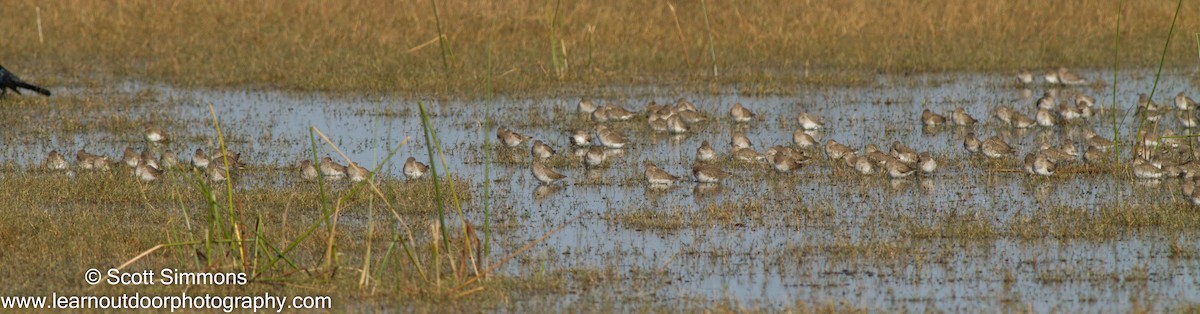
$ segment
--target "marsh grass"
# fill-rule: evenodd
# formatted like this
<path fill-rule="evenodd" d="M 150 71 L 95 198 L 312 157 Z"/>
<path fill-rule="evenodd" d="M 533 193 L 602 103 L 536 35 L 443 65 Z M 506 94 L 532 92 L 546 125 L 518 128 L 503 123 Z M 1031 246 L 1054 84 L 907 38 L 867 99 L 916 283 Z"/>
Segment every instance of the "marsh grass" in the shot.
<path fill-rule="evenodd" d="M 1120 51 L 1123 67 L 1147 67 L 1161 60 L 1168 66 L 1191 65 L 1191 48 L 1173 44 L 1163 55 L 1162 37 L 1176 6 L 1162 2 L 1126 2 L 1116 16 L 1110 3 L 1079 1 L 1025 3 L 934 1 L 811 3 L 789 1 L 673 3 L 640 1 L 614 3 L 585 1 L 513 6 L 416 0 L 396 2 L 369 0 L 333 6 L 321 1 L 199 2 L 174 2 L 167 6 L 155 1 L 62 3 L 13 2 L 10 12 L 25 12 L 0 21 L 0 29 L 12 30 L 0 54 L 6 56 L 5 66 L 26 78 L 54 87 L 111 77 L 149 79 L 185 86 L 253 86 L 312 91 L 385 92 L 482 96 L 482 80 L 495 70 L 492 89 L 503 94 L 571 90 L 589 94 L 612 85 L 715 82 L 748 90 L 787 92 L 796 84 L 853 84 L 872 81 L 875 72 L 949 71 L 966 70 L 1010 72 L 1020 68 L 1103 67 L 1113 61 L 1113 25 L 1120 16 Z M 574 66 L 562 76 L 541 66 L 550 50 Z M 1194 31 L 1199 22 L 1183 15 L 1176 28 Z M 1181 12 L 1197 12 L 1194 2 L 1184 2 Z M 556 40 L 547 38 L 546 25 L 554 25 Z M 39 43 L 37 10 L 45 44 Z"/>

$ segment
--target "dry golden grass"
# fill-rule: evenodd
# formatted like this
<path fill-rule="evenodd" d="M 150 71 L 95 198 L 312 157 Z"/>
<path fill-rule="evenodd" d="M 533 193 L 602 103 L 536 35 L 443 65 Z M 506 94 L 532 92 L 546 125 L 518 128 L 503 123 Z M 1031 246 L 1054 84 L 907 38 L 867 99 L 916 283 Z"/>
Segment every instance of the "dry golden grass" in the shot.
<path fill-rule="evenodd" d="M 18 1 L 6 3 L 6 18 L 0 21 L 6 35 L 0 58 L 12 71 L 52 85 L 77 84 L 103 77 L 159 80 L 179 85 L 244 86 L 306 90 L 474 95 L 482 92 L 490 64 L 494 87 L 500 92 L 567 91 L 613 85 L 715 82 L 775 90 L 801 83 L 851 83 L 867 81 L 875 71 L 889 72 L 970 70 L 1014 71 L 1018 68 L 1083 67 L 1111 67 L 1118 3 L 1091 1 L 885 1 L 835 2 L 783 1 L 712 1 L 708 4 L 718 77 L 714 79 L 703 12 L 699 2 L 647 1 L 566 1 L 558 11 L 560 56 L 565 49 L 566 69 L 560 78 L 552 65 L 550 33 L 554 2 L 436 2 L 450 49 L 451 70 L 444 69 L 432 7 L 429 1 L 387 1 L 371 0 L 340 2 L 275 0 L 242 2 L 177 1 L 67 2 Z M 1142 67 L 1157 64 L 1175 8 L 1174 1 L 1126 1 L 1121 26 L 1121 66 Z M 1197 3 L 1185 1 L 1166 63 L 1172 67 L 1197 63 L 1194 33 L 1200 26 Z"/>

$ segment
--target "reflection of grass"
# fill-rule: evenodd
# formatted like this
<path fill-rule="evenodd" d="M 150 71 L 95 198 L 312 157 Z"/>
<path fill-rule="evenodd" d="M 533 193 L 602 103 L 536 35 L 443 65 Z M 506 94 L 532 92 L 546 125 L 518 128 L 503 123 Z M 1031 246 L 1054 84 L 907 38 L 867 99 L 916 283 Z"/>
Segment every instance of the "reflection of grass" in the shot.
<path fill-rule="evenodd" d="M 715 65 L 721 70 L 716 81 L 772 91 L 794 83 L 853 83 L 872 76 L 874 71 L 1047 69 L 1056 65 L 1098 67 L 1112 62 L 1113 5 L 1107 2 L 1059 1 L 1030 3 L 934 1 L 804 3 L 792 1 L 740 2 L 587 1 L 535 6 L 489 6 L 466 2 L 436 2 L 437 14 L 432 14 L 430 1 L 363 1 L 336 5 L 319 1 L 274 1 L 248 2 L 180 2 L 165 6 L 153 1 L 61 3 L 18 2 L 7 7 L 15 13 L 39 10 L 45 43 L 39 45 L 35 14 L 16 14 L 0 21 L 0 29 L 13 30 L 0 50 L 6 66 L 24 76 L 53 86 L 88 77 L 85 73 L 161 80 L 179 85 L 279 87 L 299 90 L 441 92 L 481 96 L 485 71 L 495 72 L 494 90 L 508 92 L 557 89 L 563 83 L 579 85 L 666 81 L 689 82 L 710 76 Z M 1120 46 L 1123 66 L 1148 66 L 1157 62 L 1175 3 L 1134 1 L 1125 3 Z M 1190 46 L 1173 44 L 1166 55 L 1166 65 L 1183 65 L 1193 61 Z M 554 49 L 558 64 L 578 65 L 561 72 L 546 62 L 546 52 Z M 1195 19 L 1181 18 L 1177 29 L 1192 30 L 1200 25 Z M 1182 12 L 1193 12 L 1196 8 L 1187 2 Z M 547 26 L 552 26 L 553 36 L 547 40 Z M 445 75 L 446 62 L 455 75 Z M 495 53 L 489 68 L 488 49 Z"/>

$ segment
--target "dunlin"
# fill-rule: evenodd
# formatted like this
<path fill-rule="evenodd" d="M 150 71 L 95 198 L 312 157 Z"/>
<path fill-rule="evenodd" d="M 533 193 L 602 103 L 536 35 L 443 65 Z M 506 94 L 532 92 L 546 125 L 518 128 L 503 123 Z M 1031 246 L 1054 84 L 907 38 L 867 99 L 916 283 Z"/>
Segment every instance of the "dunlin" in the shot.
<path fill-rule="evenodd" d="M 938 165 L 935 159 L 934 160 L 929 152 L 924 152 L 919 155 L 919 159 L 918 166 L 922 173 L 927 174 L 931 174 L 935 172 Z"/>
<path fill-rule="evenodd" d="M 690 132 L 687 126 L 682 120 L 679 116 L 672 116 L 666 119 L 669 132 L 673 134 L 678 134 Z"/>
<path fill-rule="evenodd" d="M 1017 80 L 1020 85 L 1026 85 L 1030 84 L 1034 81 L 1034 77 L 1033 73 L 1027 70 L 1022 69 L 1018 71 L 1016 76 Z"/>
<path fill-rule="evenodd" d="M 210 181 L 215 182 L 223 182 L 227 180 L 229 175 L 232 175 L 224 167 L 220 165 L 214 164 L 207 168 L 205 172 L 208 176 Z"/>
<path fill-rule="evenodd" d="M 758 162 L 764 160 L 764 156 L 760 153 L 751 148 L 735 148 L 731 154 L 734 159 L 739 161 L 746 162 Z"/>
<path fill-rule="evenodd" d="M 616 149 L 625 147 L 629 142 L 625 135 L 609 128 L 605 125 L 598 125 L 596 128 L 596 133 L 599 140 L 602 145 L 608 148 Z"/>
<path fill-rule="evenodd" d="M 853 169 L 859 173 L 863 175 L 870 175 L 875 173 L 875 164 L 866 158 L 851 155 L 846 158 L 848 164 L 852 165 Z"/>
<path fill-rule="evenodd" d="M 607 106 L 600 106 L 591 113 L 591 117 L 594 122 L 601 123 L 605 123 L 609 121 L 609 117 L 607 113 Z"/>
<path fill-rule="evenodd" d="M 998 106 L 995 110 L 993 116 L 998 120 L 1006 125 L 1012 125 L 1012 117 L 1015 112 L 1007 106 Z"/>
<path fill-rule="evenodd" d="M 1053 109 L 1057 105 L 1057 101 L 1055 95 L 1050 92 L 1045 92 L 1043 96 L 1037 100 L 1036 104 L 1036 108 L 1041 109 L 1048 109 L 1046 110 Z"/>
<path fill-rule="evenodd" d="M 1073 96 L 1074 100 L 1074 104 L 1077 106 L 1085 106 L 1090 108 L 1095 106 L 1095 100 L 1093 97 L 1081 94 L 1076 94 Z"/>
<path fill-rule="evenodd" d="M 876 150 L 874 151 L 869 151 L 864 153 L 863 157 L 875 164 L 879 166 L 883 166 L 889 161 L 901 162 L 895 157 L 880 151 Z"/>
<path fill-rule="evenodd" d="M 167 139 L 166 132 L 162 128 L 155 125 L 149 125 L 145 127 L 144 136 L 145 140 L 153 144 L 157 144 Z"/>
<path fill-rule="evenodd" d="M 1188 200 L 1191 205 L 1196 206 L 1200 206 L 1200 193 L 1196 193 L 1196 184 L 1194 179 L 1185 179 L 1181 186 L 1182 193 L 1185 199 Z"/>
<path fill-rule="evenodd" d="M 946 123 L 946 119 L 944 116 L 934 113 L 928 109 L 924 109 L 921 116 L 921 121 L 924 126 L 938 126 L 942 125 Z"/>
<path fill-rule="evenodd" d="M 690 110 L 681 110 L 683 111 L 678 111 L 672 116 L 677 116 L 686 123 L 691 124 L 699 123 L 707 120 L 707 118 L 699 112 Z"/>
<path fill-rule="evenodd" d="M 85 150 L 81 149 L 77 151 L 76 156 L 77 163 L 81 169 L 90 170 L 94 168 L 94 161 L 98 156 L 88 153 Z"/>
<path fill-rule="evenodd" d="M 577 107 L 578 112 L 585 114 L 590 114 L 597 110 L 597 108 L 591 100 L 591 99 L 584 97 L 578 102 Z"/>
<path fill-rule="evenodd" d="M 1090 144 L 1083 154 L 1083 158 L 1085 162 L 1092 163 L 1098 163 L 1106 161 L 1106 154 L 1095 146 L 1090 146 Z"/>
<path fill-rule="evenodd" d="M 803 112 L 798 115 L 797 119 L 798 123 L 803 129 L 808 130 L 815 130 L 820 129 L 824 127 L 824 122 L 821 118 L 806 112 Z"/>
<path fill-rule="evenodd" d="M 1183 110 L 1191 110 L 1197 107 L 1197 102 L 1184 94 L 1184 92 L 1179 92 L 1175 98 L 1176 108 Z"/>
<path fill-rule="evenodd" d="M 566 178 L 566 176 L 546 166 L 539 159 L 534 159 L 532 163 L 532 173 L 534 177 L 544 184 L 552 184 Z"/>
<path fill-rule="evenodd" d="M 1103 137 L 1096 133 L 1095 131 L 1089 129 L 1085 131 L 1085 138 L 1089 146 L 1093 146 L 1103 152 L 1106 152 L 1114 147 L 1113 141 Z"/>
<path fill-rule="evenodd" d="M 1184 110 L 1179 113 L 1179 120 L 1181 125 L 1185 128 L 1194 128 L 1200 125 L 1200 119 L 1197 119 L 1196 113 L 1195 113 L 1190 110 Z"/>
<path fill-rule="evenodd" d="M 783 153 L 779 153 L 771 154 L 770 157 L 773 168 L 778 172 L 783 173 L 789 173 L 798 170 L 804 165 L 798 161 L 788 154 Z"/>
<path fill-rule="evenodd" d="M 121 161 L 126 165 L 131 168 L 135 168 L 140 162 L 140 155 L 134 151 L 133 147 L 127 146 L 124 151 L 122 157 Z"/>
<path fill-rule="evenodd" d="M 1052 112 L 1046 109 L 1038 109 L 1036 116 L 1036 121 L 1039 126 L 1048 127 L 1054 127 L 1057 123 L 1056 118 Z"/>
<path fill-rule="evenodd" d="M 646 103 L 646 104 L 644 112 L 645 112 L 647 117 L 658 114 L 658 110 L 659 112 L 661 110 L 663 106 L 659 105 L 656 101 L 652 100 L 651 100 Z"/>
<path fill-rule="evenodd" d="M 1059 81 L 1058 73 L 1054 71 L 1048 71 L 1043 75 L 1043 79 L 1049 84 L 1059 84 L 1060 80 Z"/>
<path fill-rule="evenodd" d="M 719 183 L 724 179 L 732 176 L 732 174 L 724 171 L 714 165 L 707 165 L 697 164 L 693 166 L 693 174 L 696 181 L 702 183 Z"/>
<path fill-rule="evenodd" d="M 1160 106 L 1153 102 L 1148 95 L 1144 93 L 1140 93 L 1139 98 L 1137 102 L 1137 113 L 1142 113 L 1148 111 L 1159 111 Z"/>
<path fill-rule="evenodd" d="M 535 158 L 539 158 L 544 159 L 552 157 L 556 152 L 553 148 L 539 140 L 535 140 L 531 147 L 531 156 Z"/>
<path fill-rule="evenodd" d="M 697 149 L 696 154 L 696 161 L 712 161 L 715 157 L 715 151 L 706 139 Z"/>
<path fill-rule="evenodd" d="M 1072 105 L 1064 101 L 1059 104 L 1057 112 L 1059 116 L 1061 116 L 1063 120 L 1067 122 L 1076 121 L 1082 118 L 1084 118 L 1079 106 Z"/>
<path fill-rule="evenodd" d="M 656 116 L 651 117 L 647 120 L 648 126 L 649 124 L 651 130 L 658 132 L 665 132 L 669 130 L 669 126 L 668 123 L 667 118 L 663 118 L 659 116 L 655 115 Z M 671 116 L 670 118 L 678 119 L 678 116 Z"/>
<path fill-rule="evenodd" d="M 171 150 L 165 150 L 161 155 L 160 159 L 164 170 L 173 169 L 179 169 L 179 162 L 176 154 Z"/>
<path fill-rule="evenodd" d="M 583 129 L 579 129 L 574 132 L 570 137 L 572 145 L 577 146 L 591 146 L 592 137 L 591 133 Z"/>
<path fill-rule="evenodd" d="M 606 160 L 606 155 L 603 149 L 597 146 L 591 146 L 588 150 L 584 157 L 585 168 L 590 169 L 601 165 Z"/>
<path fill-rule="evenodd" d="M 811 158 L 802 151 L 797 150 L 790 147 L 779 145 L 775 145 L 777 146 L 773 146 L 767 150 L 766 154 L 769 158 L 774 155 L 779 154 L 783 155 L 795 160 L 799 163 L 806 164 L 811 162 Z"/>
<path fill-rule="evenodd" d="M 802 149 L 808 149 L 816 146 L 817 142 L 814 137 L 803 129 L 798 129 L 793 132 L 792 139 L 794 144 L 798 147 Z"/>
<path fill-rule="evenodd" d="M 918 162 L 920 157 L 918 153 L 914 150 L 902 144 L 898 141 L 894 141 L 891 147 L 890 154 L 898 159 L 902 162 L 906 164 L 914 164 Z"/>
<path fill-rule="evenodd" d="M 51 150 L 46 159 L 45 164 L 46 168 L 50 170 L 64 170 L 68 169 L 68 164 L 65 158 L 59 153 L 55 150 Z"/>
<path fill-rule="evenodd" d="M 530 139 L 530 137 L 522 135 L 518 133 L 512 131 L 504 127 L 497 128 L 497 139 L 504 145 L 508 147 L 513 148 L 521 146 L 524 142 Z"/>
<path fill-rule="evenodd" d="M 982 142 L 976 137 L 975 133 L 971 132 L 966 135 L 963 142 L 963 146 L 968 152 L 973 154 L 980 153 Z"/>
<path fill-rule="evenodd" d="M 637 114 L 622 107 L 610 104 L 610 105 L 605 106 L 605 112 L 607 116 L 610 120 L 614 120 L 625 121 L 630 120 Z"/>
<path fill-rule="evenodd" d="M 745 148 L 749 148 L 753 145 L 747 136 L 742 132 L 739 131 L 732 134 L 730 144 L 732 149 Z"/>
<path fill-rule="evenodd" d="M 1011 126 L 1020 129 L 1025 129 L 1030 128 L 1037 125 L 1037 121 L 1022 113 L 1018 112 L 1012 112 Z"/>
<path fill-rule="evenodd" d="M 158 161 L 153 157 L 152 153 L 148 150 L 143 150 L 139 158 L 140 163 L 152 168 L 160 170 L 162 169 Z"/>
<path fill-rule="evenodd" d="M 340 180 L 346 176 L 346 171 L 345 167 L 335 162 L 329 157 L 325 157 L 320 160 L 319 167 L 320 172 L 324 175 L 326 179 L 336 180 Z"/>
<path fill-rule="evenodd" d="M 744 107 L 739 103 L 735 103 L 734 107 L 730 109 L 730 114 L 734 121 L 739 122 L 748 122 L 754 119 L 755 113 Z"/>
<path fill-rule="evenodd" d="M 415 158 L 410 156 L 405 162 L 403 170 L 406 177 L 410 180 L 414 180 L 419 179 L 425 175 L 430 168 L 426 165 L 417 161 Z"/>
<path fill-rule="evenodd" d="M 145 182 L 149 182 L 157 180 L 162 173 L 162 171 L 156 168 L 150 166 L 144 163 L 141 163 L 136 166 L 135 170 L 135 174 L 141 181 Z"/>
<path fill-rule="evenodd" d="M 993 158 L 1001 158 L 1005 156 L 1010 156 L 1015 155 L 1015 151 L 1005 142 L 997 136 L 993 136 L 984 141 L 981 145 L 981 150 L 986 157 Z"/>
<path fill-rule="evenodd" d="M 648 183 L 652 185 L 670 185 L 677 181 L 679 178 L 656 166 L 653 162 L 646 160 L 644 163 L 644 176 Z"/>
<path fill-rule="evenodd" d="M 360 182 L 366 180 L 370 175 L 370 171 L 367 169 L 360 166 L 355 162 L 350 162 L 347 167 L 346 171 L 348 176 L 352 182 Z"/>
<path fill-rule="evenodd" d="M 1070 71 L 1064 67 L 1060 67 L 1057 72 L 1059 82 L 1066 85 L 1082 85 L 1087 83 L 1086 79 Z"/>
<path fill-rule="evenodd" d="M 888 176 L 894 179 L 898 179 L 908 177 L 915 173 L 916 169 L 913 168 L 906 164 L 893 159 L 894 160 L 889 161 L 884 164 L 884 167 L 886 167 Z"/>
<path fill-rule="evenodd" d="M 966 112 L 963 108 L 959 107 L 952 112 L 951 117 L 951 122 L 956 125 L 963 126 L 971 126 L 975 124 L 977 120 Z"/>
<path fill-rule="evenodd" d="M 201 148 L 197 148 L 194 153 L 192 158 L 191 163 L 194 168 L 203 169 L 207 168 L 210 164 L 210 160 L 203 150 Z"/>
<path fill-rule="evenodd" d="M 1023 162 L 1026 173 L 1044 176 L 1052 176 L 1056 169 L 1056 165 L 1053 161 L 1041 154 L 1027 153 L 1024 158 Z"/>
<path fill-rule="evenodd" d="M 694 112 L 698 111 L 694 104 L 683 98 L 679 98 L 676 102 L 675 106 L 678 111 L 690 111 Z"/>
<path fill-rule="evenodd" d="M 1164 172 L 1161 168 L 1161 164 L 1153 162 L 1147 161 L 1141 158 L 1137 158 L 1134 162 L 1133 172 L 1136 178 L 1141 179 L 1160 179 L 1164 177 Z"/>
<path fill-rule="evenodd" d="M 310 181 L 317 179 L 319 173 L 318 171 L 311 161 L 307 159 L 303 159 L 298 162 L 298 166 L 301 180 Z"/>
<path fill-rule="evenodd" d="M 837 142 L 833 140 L 828 140 L 825 145 L 824 149 L 827 156 L 829 158 L 832 160 L 836 160 L 840 159 L 844 156 L 853 152 L 854 150 L 847 146 Z"/>
<path fill-rule="evenodd" d="M 219 165 L 223 167 L 227 167 L 231 170 L 237 170 L 245 168 L 245 163 L 241 162 L 240 159 L 241 154 L 236 152 L 230 151 L 223 152 L 217 152 L 210 158 L 210 162 Z"/>
<path fill-rule="evenodd" d="M 96 156 L 96 158 L 92 160 L 93 169 L 100 171 L 105 171 L 103 172 L 109 171 L 116 166 L 114 162 L 107 156 Z"/>

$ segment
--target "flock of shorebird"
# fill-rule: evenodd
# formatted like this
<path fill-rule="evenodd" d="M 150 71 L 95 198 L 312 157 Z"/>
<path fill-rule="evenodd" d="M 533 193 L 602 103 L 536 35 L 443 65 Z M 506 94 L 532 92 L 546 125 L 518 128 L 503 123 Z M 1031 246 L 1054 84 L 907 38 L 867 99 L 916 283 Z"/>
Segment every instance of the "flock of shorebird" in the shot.
<path fill-rule="evenodd" d="M 1116 144 L 1091 129 L 1089 121 L 1106 110 L 1097 106 L 1094 98 L 1080 93 L 1060 98 L 1058 86 L 1087 85 L 1087 80 L 1064 68 L 1045 72 L 1042 78 L 1051 88 L 1033 103 L 1033 118 L 1004 104 L 993 109 L 991 116 L 999 127 L 1016 129 L 1082 127 L 1082 136 L 1070 136 L 1057 146 L 1046 141 L 1023 155 L 1021 170 L 1032 175 L 1052 176 L 1061 163 L 1107 163 Z M 825 124 L 821 118 L 802 111 L 796 117 L 796 129 L 792 135 L 792 146 L 776 145 L 761 153 L 754 149 L 749 138 L 739 130 L 733 132 L 727 157 L 731 160 L 753 163 L 766 162 L 778 173 L 791 173 L 812 162 L 816 153 L 823 148 L 824 157 L 833 164 L 840 162 L 848 169 L 863 175 L 885 175 L 894 179 L 933 174 L 939 165 L 929 152 L 919 152 L 898 141 L 893 141 L 886 152 L 873 143 L 858 150 L 829 138 L 820 148 L 815 137 Z M 612 104 L 600 106 L 583 97 L 577 104 L 577 114 L 590 116 L 595 131 L 575 130 L 569 137 L 579 159 L 588 168 L 599 166 L 606 158 L 605 150 L 619 150 L 631 144 L 628 137 L 607 124 L 612 121 L 627 121 L 643 115 L 650 130 L 675 134 L 695 132 L 699 123 L 708 120 L 710 116 L 685 99 L 662 105 L 651 100 L 643 110 L 637 112 Z M 1191 179 L 1200 173 L 1200 164 L 1190 153 L 1171 161 L 1169 156 L 1182 156 L 1186 141 L 1160 121 L 1173 107 L 1156 103 L 1143 93 L 1137 104 L 1136 115 L 1149 123 L 1141 137 L 1144 146 L 1134 158 L 1132 172 L 1136 178 L 1152 180 L 1175 177 L 1187 178 L 1183 185 L 1185 197 L 1200 206 L 1200 193 L 1194 193 L 1196 183 Z M 946 126 L 965 128 L 968 132 L 961 143 L 967 153 L 993 159 L 1015 158 L 1019 152 L 999 134 L 982 140 L 973 131 L 975 125 L 981 122 L 960 107 L 944 115 L 925 109 L 919 118 L 922 125 L 931 128 Z M 542 161 L 555 155 L 555 150 L 544 142 L 502 127 L 497 130 L 498 140 L 508 148 L 519 148 L 531 141 L 531 173 L 541 184 L 553 184 L 568 178 Z M 697 148 L 692 166 L 692 179 L 701 184 L 716 184 L 734 174 L 721 169 L 716 162 L 718 154 L 707 140 Z M 1179 126 L 1192 129 L 1198 125 L 1195 113 L 1197 102 L 1181 92 L 1174 97 Z M 680 177 L 665 171 L 650 160 L 642 160 L 645 182 L 651 186 L 668 186 L 680 181 Z M 734 123 L 753 123 L 756 113 L 737 102 L 727 113 Z M 1035 83 L 1035 76 L 1029 71 L 1019 71 L 1016 82 L 1023 87 Z M 1082 154 L 1076 140 L 1069 137 L 1082 137 Z"/>
<path fill-rule="evenodd" d="M 775 145 L 760 153 L 742 131 L 733 131 L 726 159 L 749 163 L 767 163 L 778 173 L 792 173 L 814 161 L 819 150 L 831 164 L 842 163 L 846 168 L 863 175 L 881 174 L 894 179 L 933 174 L 938 168 L 938 163 L 929 152 L 919 152 L 898 141 L 893 141 L 886 152 L 872 143 L 859 150 L 830 139 L 818 148 L 817 131 L 825 128 L 824 119 L 802 111 L 797 116 L 791 145 Z M 1095 99 L 1077 92 L 1060 100 L 1057 88 L 1051 88 L 1033 103 L 1033 118 L 1011 107 L 1002 105 L 994 108 L 991 116 L 1000 127 L 1019 129 L 1082 126 L 1082 154 L 1071 135 L 1057 146 L 1045 141 L 1023 156 L 1023 171 L 1033 175 L 1054 176 L 1059 164 L 1076 162 L 1099 163 L 1107 161 L 1116 144 L 1092 130 L 1088 121 L 1106 111 L 1095 104 Z M 1182 192 L 1192 203 L 1200 205 L 1200 196 L 1193 178 L 1200 178 L 1200 164 L 1195 153 L 1185 150 L 1188 137 L 1177 136 L 1162 118 L 1175 109 L 1178 125 L 1188 130 L 1200 125 L 1196 117 L 1197 102 L 1181 92 L 1175 96 L 1174 107 L 1156 103 L 1143 93 L 1138 99 L 1135 115 L 1149 124 L 1142 135 L 1132 168 L 1133 175 L 1138 179 L 1186 178 Z M 661 105 L 651 100 L 639 113 L 614 104 L 598 105 L 584 97 L 577 104 L 578 114 L 588 116 L 594 125 L 592 130 L 575 130 L 569 136 L 570 145 L 575 147 L 575 156 L 588 170 L 604 164 L 611 150 L 621 150 L 631 145 L 630 138 L 609 123 L 615 121 L 629 121 L 643 115 L 650 131 L 677 134 L 698 132 L 698 124 L 713 118 L 685 99 Z M 922 125 L 931 128 L 949 126 L 969 129 L 963 140 L 963 147 L 970 154 L 995 159 L 1015 158 L 1019 153 L 999 134 L 981 140 L 972 130 L 980 121 L 960 107 L 944 115 L 925 109 L 919 118 Z M 156 159 L 153 154 L 168 137 L 160 127 L 147 126 L 144 133 L 148 146 L 140 154 L 127 146 L 120 162 L 133 170 L 133 176 L 143 181 L 155 181 L 165 170 L 186 169 L 171 150 L 164 150 Z M 557 153 L 550 145 L 501 126 L 495 136 L 508 149 L 530 147 L 532 176 L 543 184 L 550 185 L 568 178 L 543 162 Z M 348 178 L 356 182 L 370 178 L 371 172 L 352 161 L 344 167 L 325 156 L 319 163 L 301 159 L 295 166 L 303 180 Z M 208 155 L 198 147 L 190 160 L 190 168 L 206 175 L 212 181 L 222 182 L 243 165 L 237 153 Z M 717 184 L 734 175 L 719 166 L 717 153 L 708 141 L 703 141 L 696 150 L 691 170 L 693 180 L 701 184 Z M 642 160 L 645 182 L 653 187 L 669 186 L 682 180 L 648 160 Z M 80 150 L 75 156 L 80 169 L 109 170 L 116 164 L 109 157 Z M 1064 68 L 1045 72 L 1041 79 L 1050 86 L 1083 85 L 1086 80 Z M 757 114 L 738 102 L 728 111 L 729 119 L 738 124 L 755 123 Z M 402 168 L 408 179 L 419 179 L 429 170 L 428 166 L 409 156 Z M 69 170 L 70 166 L 61 154 L 52 150 L 43 165 L 50 170 Z M 1030 71 L 1019 71 L 1016 82 L 1024 87 L 1035 82 L 1035 76 Z"/>
<path fill-rule="evenodd" d="M 132 175 L 142 181 L 147 182 L 155 181 L 167 171 L 174 170 L 192 170 L 200 172 L 214 182 L 223 182 L 247 166 L 240 159 L 241 154 L 232 152 L 224 153 L 218 152 L 210 156 L 201 148 L 197 148 L 192 155 L 189 164 L 183 164 L 172 150 L 166 149 L 155 155 L 168 138 L 162 128 L 148 125 L 145 129 L 145 139 L 148 144 L 139 154 L 131 145 L 126 147 L 118 164 L 106 155 L 90 153 L 82 149 L 76 152 L 77 169 L 95 171 L 108 172 L 122 164 L 132 170 Z M 345 166 L 334 161 L 329 157 L 323 157 L 320 161 L 314 164 L 311 160 L 303 159 L 297 162 L 295 166 L 301 179 L 308 181 L 317 180 L 319 176 L 329 180 L 349 179 L 353 182 L 359 182 L 370 178 L 372 172 L 352 161 Z M 44 168 L 53 171 L 69 171 L 74 174 L 66 158 L 56 150 L 51 150 L 43 163 Z M 410 179 L 419 179 L 427 173 L 429 167 L 410 156 L 403 167 L 404 175 Z"/>

